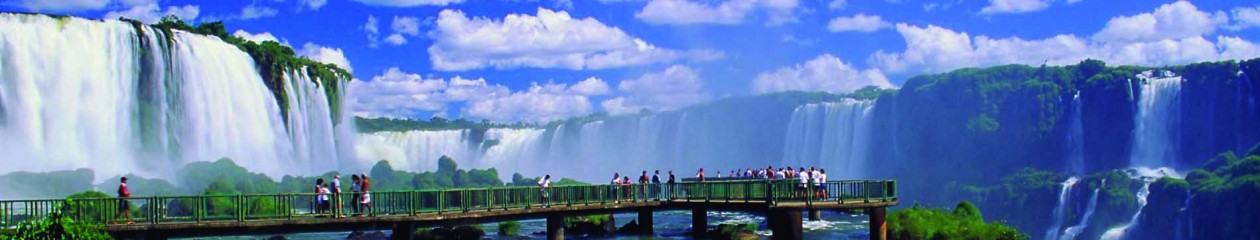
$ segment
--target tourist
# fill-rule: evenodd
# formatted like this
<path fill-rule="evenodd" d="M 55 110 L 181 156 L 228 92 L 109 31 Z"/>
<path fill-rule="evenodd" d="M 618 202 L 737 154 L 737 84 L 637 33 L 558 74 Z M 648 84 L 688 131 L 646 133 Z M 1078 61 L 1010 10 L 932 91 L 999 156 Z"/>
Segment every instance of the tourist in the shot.
<path fill-rule="evenodd" d="M 360 204 L 362 204 L 362 209 L 366 212 L 368 216 L 374 216 L 373 208 L 371 204 L 370 185 L 370 180 L 367 174 L 363 173 L 365 174 L 361 174 L 362 195 L 361 197 Z"/>
<path fill-rule="evenodd" d="M 704 169 L 702 168 L 700 168 L 696 176 L 697 177 L 699 182 L 704 182 L 705 180 L 705 176 Z"/>
<path fill-rule="evenodd" d="M 335 174 L 333 179 L 331 183 L 332 204 L 333 208 L 332 207 L 334 217 L 341 217 L 342 204 L 341 197 L 341 193 L 340 174 Z"/>
<path fill-rule="evenodd" d="M 821 184 L 819 188 L 819 198 L 825 200 L 826 200 L 828 196 L 827 187 L 827 176 L 825 170 L 826 169 L 820 169 L 819 172 L 818 176 L 816 177 L 820 183 Z"/>
<path fill-rule="evenodd" d="M 668 189 L 671 193 L 672 194 L 674 190 L 675 192 L 676 190 L 676 181 L 675 176 L 672 170 L 668 170 L 668 181 L 667 179 Z"/>
<path fill-rule="evenodd" d="M 129 212 L 130 208 L 130 203 L 127 199 L 131 197 L 131 195 L 126 185 L 128 178 L 124 176 L 125 177 L 121 177 L 119 186 L 117 192 L 119 200 L 118 203 L 118 214 L 115 215 L 112 222 L 116 222 L 120 215 L 126 218 L 126 224 L 132 224 L 134 223 L 131 219 Z"/>
<path fill-rule="evenodd" d="M 653 175 L 651 179 L 652 187 L 651 187 L 653 194 L 658 200 L 664 198 L 662 195 L 661 188 L 661 183 L 659 174 L 659 170 L 655 170 Z"/>
<path fill-rule="evenodd" d="M 621 183 L 623 185 L 621 186 L 623 194 L 626 198 L 633 200 L 634 196 L 632 196 L 631 186 L 632 182 L 631 181 L 628 177 L 628 175 L 624 176 Z"/>
<path fill-rule="evenodd" d="M 610 188 L 609 190 L 610 194 L 615 200 L 618 204 L 621 197 L 618 190 L 618 189 L 621 184 L 621 178 L 619 174 L 620 173 L 614 173 L 614 177 L 610 183 Z"/>
<path fill-rule="evenodd" d="M 549 188 L 551 187 L 550 175 L 548 174 L 539 180 L 538 185 L 540 189 L 541 196 L 543 200 L 544 208 L 548 208 L 550 200 Z"/>
<path fill-rule="evenodd" d="M 329 183 L 325 182 L 320 188 L 320 196 L 322 204 L 321 207 L 323 213 L 330 213 L 331 207 L 330 194 L 331 192 L 329 188 Z"/>
<path fill-rule="evenodd" d="M 352 174 L 352 195 L 351 199 L 352 203 L 352 208 L 355 216 L 361 216 L 362 212 L 361 211 L 361 204 L 360 202 L 362 193 L 361 180 L 358 174 Z"/>
<path fill-rule="evenodd" d="M 798 196 L 803 198 L 807 196 L 808 192 L 808 184 L 810 179 L 810 175 L 808 171 L 807 173 L 803 167 L 800 170 L 801 173 L 798 176 L 800 180 L 800 184 L 798 187 L 799 192 Z"/>

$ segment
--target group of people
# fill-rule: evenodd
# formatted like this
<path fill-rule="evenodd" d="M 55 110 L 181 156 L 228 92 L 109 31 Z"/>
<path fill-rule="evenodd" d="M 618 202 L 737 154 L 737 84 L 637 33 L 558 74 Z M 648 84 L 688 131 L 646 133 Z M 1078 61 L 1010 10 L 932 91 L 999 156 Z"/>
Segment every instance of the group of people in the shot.
<path fill-rule="evenodd" d="M 325 182 L 323 178 L 316 179 L 315 192 L 315 213 L 320 214 L 332 213 L 336 217 L 341 217 L 340 211 L 344 205 L 341 198 L 343 192 L 340 182 L 340 174 L 334 176 L 332 182 Z M 366 211 L 369 216 L 373 215 L 371 210 L 372 208 L 370 190 L 370 180 L 367 174 L 353 174 L 351 177 L 352 181 L 351 190 L 351 205 L 353 212 L 353 216 L 363 216 Z"/>
<path fill-rule="evenodd" d="M 677 181 L 673 171 L 667 171 L 667 179 L 663 182 L 661 176 L 661 170 L 656 170 L 649 178 L 648 173 L 645 169 L 638 178 L 637 181 L 640 187 L 638 189 L 640 196 L 664 198 L 661 183 L 673 184 Z M 614 173 L 613 177 L 610 183 L 609 195 L 619 199 L 631 196 L 635 192 L 632 186 L 636 183 L 630 179 L 628 175 L 623 176 L 619 173 Z"/>
<path fill-rule="evenodd" d="M 828 197 L 827 188 L 827 177 L 825 169 L 812 167 L 806 168 L 801 166 L 798 171 L 790 167 L 776 169 L 772 165 L 765 168 L 753 168 L 734 170 L 730 171 L 727 178 L 747 179 L 788 180 L 799 179 L 798 189 L 796 195 L 799 197 L 809 197 L 812 184 L 813 194 L 815 198 L 824 199 Z M 702 167 L 697 173 L 696 177 L 699 181 L 704 182 L 706 178 L 706 173 Z M 716 171 L 716 178 L 722 178 L 721 171 Z"/>

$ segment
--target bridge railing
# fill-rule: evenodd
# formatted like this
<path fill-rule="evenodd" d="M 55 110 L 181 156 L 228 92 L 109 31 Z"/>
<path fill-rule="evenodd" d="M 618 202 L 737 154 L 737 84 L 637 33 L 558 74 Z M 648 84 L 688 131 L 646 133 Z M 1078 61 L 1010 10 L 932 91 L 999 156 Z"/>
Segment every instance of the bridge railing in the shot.
<path fill-rule="evenodd" d="M 120 211 L 120 205 L 126 203 L 133 222 L 140 224 L 151 224 L 183 222 L 274 220 L 302 218 L 366 215 L 397 215 L 442 214 L 475 211 L 489 211 L 557 206 L 598 205 L 655 201 L 684 201 L 760 203 L 775 205 L 784 203 L 869 202 L 895 201 L 897 197 L 896 182 L 891 180 L 852 180 L 802 184 L 795 180 L 779 180 L 771 181 L 756 179 L 662 184 L 556 186 L 544 190 L 537 187 L 506 187 L 463 189 L 370 192 L 371 208 L 354 211 L 355 193 L 346 193 L 330 196 L 328 206 L 319 203 L 320 195 L 311 193 L 131 197 L 124 201 L 117 198 L 72 199 L 14 200 L 0 201 L 0 227 L 13 227 L 20 222 L 47 218 L 53 211 L 60 211 L 76 221 L 98 223 L 125 222 L 123 218 L 114 219 Z"/>

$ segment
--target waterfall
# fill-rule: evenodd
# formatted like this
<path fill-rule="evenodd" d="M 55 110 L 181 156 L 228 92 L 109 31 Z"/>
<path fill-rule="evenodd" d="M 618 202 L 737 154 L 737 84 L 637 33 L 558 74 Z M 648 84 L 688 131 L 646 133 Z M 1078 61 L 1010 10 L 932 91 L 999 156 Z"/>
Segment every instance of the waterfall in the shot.
<path fill-rule="evenodd" d="M 541 146 L 541 137 L 545 130 L 541 129 L 504 129 L 496 128 L 487 130 L 485 138 L 487 142 L 497 142 L 491 146 L 486 146 L 484 156 L 480 159 L 464 166 L 476 168 L 494 168 L 531 173 L 540 173 L 544 169 L 551 168 L 550 163 L 540 159 L 537 151 Z M 505 172 L 500 174 L 509 174 Z"/>
<path fill-rule="evenodd" d="M 295 94 L 288 99 L 295 104 L 287 127 L 276 99 L 259 74 L 251 57 L 234 46 L 212 37 L 175 30 L 168 35 L 164 30 L 113 20 L 95 20 L 27 14 L 0 13 L 0 107 L 3 111 L 0 134 L 0 162 L 17 163 L 2 171 L 48 171 L 81 168 L 93 169 L 99 179 L 127 173 L 172 178 L 175 170 L 189 162 L 211 161 L 226 157 L 251 170 L 277 177 L 284 174 L 311 174 L 337 169 L 337 148 L 330 135 L 336 135 L 330 114 L 335 111 L 328 106 L 326 97 L 314 84 L 298 83 L 283 87 Z M 290 79 L 308 78 L 299 74 L 291 74 Z"/>
<path fill-rule="evenodd" d="M 1147 167 L 1151 168 L 1175 166 L 1180 140 L 1180 131 L 1178 123 L 1180 116 L 1180 95 L 1182 78 L 1167 72 L 1159 76 L 1154 73 L 1147 71 L 1137 77 L 1145 79 L 1138 105 L 1138 110 L 1134 120 L 1135 126 L 1132 141 L 1133 145 L 1130 164 L 1134 167 Z"/>
<path fill-rule="evenodd" d="M 1068 160 L 1069 170 L 1075 174 L 1080 175 L 1085 174 L 1084 151 L 1084 137 L 1082 119 L 1082 108 L 1083 104 L 1079 91 L 1073 95 L 1069 132 L 1067 138 L 1068 148 Z"/>
<path fill-rule="evenodd" d="M 462 165 L 468 165 L 470 162 L 462 162 L 473 158 L 477 152 L 467 142 L 471 130 L 445 130 L 442 131 L 379 132 L 359 135 L 356 147 L 357 158 L 367 161 L 371 164 L 380 160 L 389 160 L 392 167 L 399 169 L 420 169 L 437 170 L 438 159 L 442 156 L 447 156 L 452 158 Z"/>
<path fill-rule="evenodd" d="M 845 100 L 847 101 L 807 104 L 796 108 L 791 115 L 784 141 L 784 164 L 796 166 L 819 166 L 833 169 L 833 176 L 848 178 L 860 178 L 866 175 L 866 156 L 870 139 L 872 109 L 874 105 L 872 101 Z"/>
<path fill-rule="evenodd" d="M 1131 218 L 1130 222 L 1122 226 L 1110 229 L 1105 232 L 1100 239 L 1111 240 L 1115 240 L 1122 239 L 1129 229 L 1136 227 L 1142 211 L 1147 204 L 1147 198 L 1150 193 L 1149 186 L 1155 180 L 1147 178 L 1144 178 L 1144 183 L 1142 188 L 1135 194 L 1138 202 L 1138 209 L 1134 215 Z"/>
<path fill-rule="evenodd" d="M 1189 230 L 1193 229 L 1193 227 L 1189 220 L 1186 220 L 1191 217 L 1189 213 L 1191 205 L 1190 205 L 1192 196 L 1190 190 L 1186 190 L 1186 198 L 1183 202 L 1182 206 L 1179 210 L 1179 216 L 1176 220 L 1175 226 L 1175 239 L 1179 240 L 1186 239 L 1190 239 L 1191 234 Z"/>
<path fill-rule="evenodd" d="M 1063 181 L 1059 197 L 1058 204 L 1054 209 L 1052 213 L 1054 217 L 1051 226 L 1047 231 L 1045 239 L 1050 240 L 1058 239 L 1064 216 L 1065 206 L 1069 199 L 1069 194 L 1072 188 L 1080 180 L 1075 176 Z"/>
<path fill-rule="evenodd" d="M 1062 240 L 1073 240 L 1088 226 L 1090 218 L 1091 218 L 1095 211 L 1097 206 L 1098 195 L 1101 188 L 1105 187 L 1106 182 L 1105 178 L 1101 183 L 1100 187 L 1095 189 L 1091 195 L 1089 204 L 1087 206 L 1087 210 L 1081 218 L 1078 224 L 1065 229 L 1059 239 Z"/>

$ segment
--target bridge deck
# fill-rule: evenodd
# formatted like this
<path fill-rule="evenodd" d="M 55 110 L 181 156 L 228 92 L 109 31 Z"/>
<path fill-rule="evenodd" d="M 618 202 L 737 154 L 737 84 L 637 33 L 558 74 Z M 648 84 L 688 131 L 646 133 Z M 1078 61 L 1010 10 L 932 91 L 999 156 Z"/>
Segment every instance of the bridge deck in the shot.
<path fill-rule="evenodd" d="M 151 197 L 132 198 L 136 224 L 106 224 L 106 231 L 121 235 L 199 236 L 380 229 L 387 229 L 399 223 L 424 226 L 447 226 L 521 219 L 536 219 L 558 214 L 571 215 L 701 208 L 705 209 L 762 212 L 774 209 L 826 210 L 839 209 L 859 209 L 897 205 L 895 182 L 886 180 L 870 181 L 837 181 L 825 183 L 826 188 L 810 186 L 803 188 L 794 181 L 734 180 L 735 181 L 688 182 L 673 184 L 617 186 L 602 185 L 554 187 L 547 192 L 549 207 L 544 207 L 543 193 L 536 187 L 516 187 L 422 191 L 373 192 L 373 217 L 334 217 L 328 212 L 314 213 L 315 194 Z M 0 201 L 0 225 L 11 225 L 21 220 L 38 219 L 57 209 L 69 212 L 71 217 L 79 221 L 104 223 L 117 212 L 118 199 L 79 199 L 72 202 L 61 200 L 34 200 Z M 344 207 L 331 210 L 347 215 L 350 211 L 348 202 Z M 826 192 L 826 199 L 814 194 Z M 342 198 L 349 200 L 351 195 L 345 194 Z"/>

